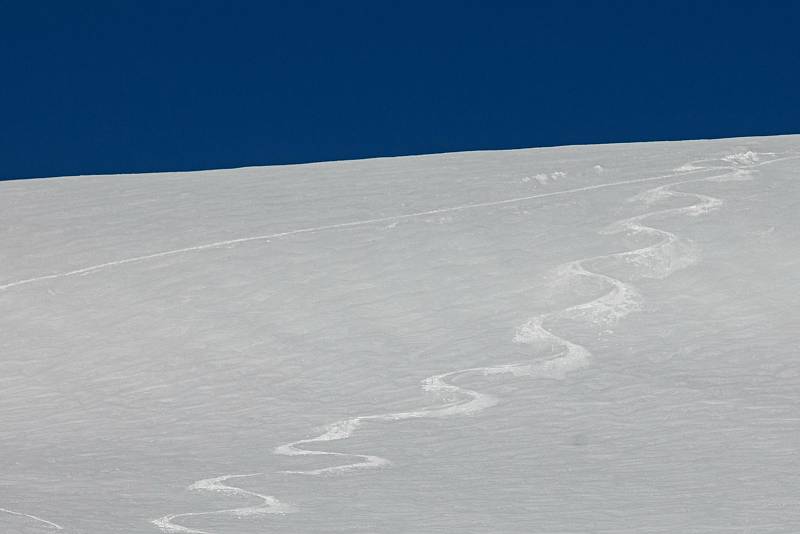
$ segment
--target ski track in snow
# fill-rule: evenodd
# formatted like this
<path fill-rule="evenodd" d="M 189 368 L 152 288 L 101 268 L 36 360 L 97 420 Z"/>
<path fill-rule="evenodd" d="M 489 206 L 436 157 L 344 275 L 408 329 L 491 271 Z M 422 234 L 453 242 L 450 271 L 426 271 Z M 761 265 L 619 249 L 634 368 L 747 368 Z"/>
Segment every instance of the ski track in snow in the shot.
<path fill-rule="evenodd" d="M 46 520 L 34 515 L 17 512 L 4 508 L 0 508 L 0 512 L 11 515 L 27 518 L 46 525 L 52 529 L 59 530 L 63 530 L 63 527 L 53 522 Z"/>
<path fill-rule="evenodd" d="M 391 422 L 422 418 L 436 418 L 475 414 L 499 403 L 497 397 L 454 385 L 451 380 L 470 374 L 484 375 L 509 374 L 513 376 L 563 380 L 569 373 L 588 366 L 592 356 L 589 350 L 548 330 L 544 323 L 561 318 L 585 321 L 600 327 L 611 326 L 630 313 L 640 310 L 642 297 L 632 284 L 602 273 L 595 264 L 610 262 L 614 267 L 633 270 L 629 277 L 661 279 L 696 262 L 697 256 L 694 244 L 670 232 L 643 224 L 646 219 L 677 215 L 700 216 L 720 208 L 724 201 L 712 196 L 673 190 L 676 186 L 688 183 L 749 179 L 752 168 L 798 156 L 759 161 L 759 154 L 750 152 L 721 158 L 734 166 L 697 166 L 701 163 L 720 160 L 697 160 L 683 166 L 673 174 L 575 189 L 503 201 L 468 205 L 420 213 L 301 230 L 275 235 L 271 237 L 372 223 L 477 207 L 491 206 L 531 199 L 590 190 L 617 185 L 652 181 L 713 170 L 725 172 L 713 176 L 677 181 L 648 190 L 628 199 L 649 206 L 668 198 L 688 198 L 696 200 L 692 205 L 652 211 L 620 220 L 600 230 L 600 234 L 617 234 L 640 235 L 655 239 L 654 243 L 637 249 L 586 258 L 565 263 L 556 270 L 560 281 L 571 281 L 583 278 L 601 281 L 609 290 L 595 299 L 560 310 L 535 316 L 517 328 L 513 342 L 555 349 L 553 354 L 532 363 L 513 363 L 457 370 L 428 377 L 422 381 L 422 388 L 438 397 L 439 404 L 411 411 L 358 416 L 328 424 L 319 435 L 278 446 L 273 450 L 274 454 L 289 456 L 325 456 L 348 459 L 348 463 L 308 470 L 287 470 L 280 473 L 315 476 L 334 475 L 356 470 L 391 466 L 390 460 L 375 455 L 346 453 L 304 448 L 308 445 L 347 439 L 366 422 Z M 168 533 L 212 534 L 205 531 L 184 527 L 174 521 L 183 518 L 224 514 L 237 516 L 292 512 L 292 508 L 276 499 L 223 484 L 228 479 L 265 475 L 259 473 L 248 475 L 228 475 L 196 482 L 189 489 L 215 491 L 230 495 L 252 496 L 265 500 L 262 506 L 168 515 L 151 522 Z M 270 239 L 266 236 L 233 241 Z M 211 243 L 203 248 L 224 245 Z M 171 253 L 199 249 L 195 247 Z"/>
<path fill-rule="evenodd" d="M 213 515 L 227 515 L 238 517 L 267 514 L 281 514 L 293 511 L 291 506 L 281 502 L 271 496 L 264 495 L 225 484 L 229 479 L 244 478 L 263 475 L 263 473 L 228 475 L 200 480 L 190 486 L 188 490 L 214 492 L 232 496 L 252 497 L 262 501 L 260 505 L 204 512 L 193 512 L 168 515 L 151 522 L 166 532 L 190 534 L 211 534 L 206 531 L 185 527 L 174 522 L 175 520 L 192 517 L 199 517 Z"/>
<path fill-rule="evenodd" d="M 445 213 L 510 204 L 554 196 L 564 195 L 618 186 L 660 180 L 682 175 L 688 175 L 711 170 L 707 168 L 688 168 L 684 170 L 658 176 L 596 185 L 489 202 L 468 204 L 412 213 L 305 228 L 276 233 L 232 239 L 165 251 L 97 264 L 74 270 L 15 281 L 0 285 L 0 291 L 45 281 L 81 275 L 86 275 L 114 267 L 188 253 L 232 246 L 251 242 L 264 241 L 301 234 L 341 229 L 403 220 Z"/>
<path fill-rule="evenodd" d="M 667 231 L 645 225 L 643 221 L 650 218 L 671 215 L 699 216 L 720 207 L 723 201 L 711 196 L 672 190 L 677 185 L 694 182 L 746 178 L 747 169 L 800 157 L 796 155 L 760 161 L 761 155 L 778 156 L 749 152 L 716 159 L 695 160 L 665 175 L 595 185 L 496 201 L 462 205 L 406 214 L 305 228 L 283 232 L 221 241 L 103 263 L 75 270 L 20 280 L 0 285 L 0 291 L 45 281 L 93 273 L 114 267 L 181 254 L 285 237 L 294 235 L 355 227 L 451 212 L 510 204 L 631 184 L 643 183 L 714 171 L 726 171 L 722 174 L 674 182 L 648 190 L 630 199 L 650 206 L 668 197 L 692 198 L 697 201 L 689 206 L 658 210 L 620 220 L 600 232 L 606 234 L 638 234 L 656 239 L 655 243 L 638 249 L 576 260 L 562 265 L 557 273 L 561 280 L 593 279 L 603 282 L 608 288 L 607 292 L 593 300 L 558 311 L 537 315 L 518 327 L 514 342 L 549 347 L 555 353 L 532 363 L 515 363 L 458 370 L 432 376 L 422 382 L 423 389 L 436 395 L 441 403 L 412 411 L 360 416 L 331 423 L 317 436 L 282 445 L 274 449 L 275 454 L 290 456 L 322 455 L 349 459 L 349 463 L 310 470 L 282 471 L 287 474 L 330 475 L 361 469 L 387 467 L 392 462 L 379 456 L 307 449 L 305 445 L 347 439 L 365 422 L 387 422 L 421 418 L 436 418 L 473 414 L 494 406 L 498 401 L 496 397 L 454 385 L 451 381 L 463 375 L 490 375 L 507 373 L 525 377 L 563 379 L 571 372 L 589 365 L 591 354 L 586 348 L 557 335 L 545 327 L 545 322 L 561 318 L 584 320 L 602 326 L 611 326 L 628 314 L 640 310 L 641 296 L 633 285 L 605 274 L 594 264 L 610 262 L 616 266 L 634 268 L 631 277 L 662 278 L 693 263 L 696 259 L 692 244 Z M 150 522 L 167 533 L 212 534 L 206 531 L 183 526 L 178 522 L 187 518 L 220 515 L 239 517 L 294 512 L 293 507 L 270 496 L 228 485 L 230 479 L 265 476 L 265 473 L 225 475 L 196 481 L 188 489 L 261 500 L 257 505 L 211 511 L 170 514 Z M 58 530 L 63 530 L 62 526 L 33 515 L 0 508 L 1 513 L 28 518 Z M 728 163 L 723 166 L 702 166 L 705 162 Z"/>

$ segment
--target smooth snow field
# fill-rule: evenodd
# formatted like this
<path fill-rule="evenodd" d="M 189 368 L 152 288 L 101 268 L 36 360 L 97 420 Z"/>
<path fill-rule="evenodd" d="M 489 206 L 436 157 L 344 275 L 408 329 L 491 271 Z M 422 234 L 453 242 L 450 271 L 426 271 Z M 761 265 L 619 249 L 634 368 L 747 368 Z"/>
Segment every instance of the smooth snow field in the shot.
<path fill-rule="evenodd" d="M 800 530 L 800 136 L 479 152 L 203 172 L 79 177 L 0 182 L 0 534 L 317 533 L 792 533 Z"/>

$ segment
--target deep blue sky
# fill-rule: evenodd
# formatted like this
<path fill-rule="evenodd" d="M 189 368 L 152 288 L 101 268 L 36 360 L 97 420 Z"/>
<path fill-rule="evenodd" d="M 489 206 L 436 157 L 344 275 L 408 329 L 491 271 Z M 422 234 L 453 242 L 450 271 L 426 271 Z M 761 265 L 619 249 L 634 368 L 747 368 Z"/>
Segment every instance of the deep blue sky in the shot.
<path fill-rule="evenodd" d="M 72 0 L 0 1 L 0 178 L 215 168 L 480 149 L 794 133 L 800 133 L 800 1 L 637 1 L 621 2 L 387 1 L 334 1 Z"/>

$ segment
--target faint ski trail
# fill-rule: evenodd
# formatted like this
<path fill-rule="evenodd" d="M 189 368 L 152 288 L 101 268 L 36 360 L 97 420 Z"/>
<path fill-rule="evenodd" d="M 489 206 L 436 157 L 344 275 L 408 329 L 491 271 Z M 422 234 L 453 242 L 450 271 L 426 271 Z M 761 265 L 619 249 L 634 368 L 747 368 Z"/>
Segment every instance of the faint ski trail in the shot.
<path fill-rule="evenodd" d="M 224 484 L 227 480 L 239 478 L 243 478 L 263 475 L 263 473 L 228 475 L 198 481 L 191 485 L 188 489 L 195 491 L 205 491 L 221 493 L 225 495 L 257 498 L 263 501 L 261 505 L 235 508 L 206 512 L 196 512 L 167 515 L 150 522 L 165 532 L 191 534 L 211 534 L 206 531 L 187 527 L 178 524 L 173 521 L 185 518 L 218 515 L 228 515 L 239 517 L 268 514 L 282 514 L 292 512 L 293 508 L 289 505 L 281 502 L 271 496 L 264 495 Z"/>
<path fill-rule="evenodd" d="M 34 515 L 17 512 L 4 508 L 0 508 L 0 512 L 16 516 L 25 517 L 44 524 L 53 529 L 59 530 L 63 530 L 63 527 L 53 522 L 46 520 Z"/>
<path fill-rule="evenodd" d="M 510 204 L 531 200 L 619 186 L 660 180 L 677 176 L 694 174 L 711 170 L 706 168 L 694 168 L 657 176 L 582 187 L 572 189 L 488 202 L 468 204 L 412 213 L 305 228 L 276 233 L 232 239 L 165 251 L 107 262 L 69 271 L 20 280 L 0 285 L 0 291 L 44 281 L 89 274 L 114 267 L 193 252 L 221 248 L 251 242 L 262 241 L 302 234 L 341 229 L 395 221 L 445 213 Z"/>
<path fill-rule="evenodd" d="M 696 164 L 708 161 L 720 161 L 720 159 L 704 159 L 694 161 L 676 169 L 671 173 L 651 177 L 614 182 L 495 201 L 475 203 L 398 215 L 304 228 L 282 232 L 232 239 L 165 251 L 107 262 L 69 271 L 19 280 L 0 285 L 0 291 L 44 281 L 89 274 L 114 267 L 198 251 L 208 250 L 257 241 L 263 241 L 295 235 L 347 228 L 396 221 L 444 213 L 510 204 L 543 198 L 570 194 L 607 188 L 654 181 L 715 170 L 732 168 L 723 166 L 701 167 Z M 763 161 L 758 161 L 757 154 L 750 152 L 731 156 L 743 156 L 738 159 L 734 158 L 729 162 L 744 165 L 743 161 L 753 161 L 746 166 L 753 167 L 800 158 L 795 155 Z M 755 154 L 757 159 L 752 159 L 748 154 Z"/>

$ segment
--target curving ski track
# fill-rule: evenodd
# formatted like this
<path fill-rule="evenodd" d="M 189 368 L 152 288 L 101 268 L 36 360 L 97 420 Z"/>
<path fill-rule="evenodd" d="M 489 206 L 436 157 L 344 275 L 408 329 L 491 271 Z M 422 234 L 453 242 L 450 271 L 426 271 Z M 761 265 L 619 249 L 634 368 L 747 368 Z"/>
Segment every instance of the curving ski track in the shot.
<path fill-rule="evenodd" d="M 228 475 L 197 481 L 188 488 L 189 490 L 214 492 L 232 496 L 251 497 L 263 501 L 258 505 L 205 512 L 196 512 L 167 515 L 151 522 L 164 531 L 188 534 L 211 534 L 206 531 L 191 528 L 176 524 L 175 520 L 213 515 L 230 515 L 236 517 L 241 517 L 266 514 L 281 514 L 293 511 L 291 506 L 281 502 L 273 497 L 260 494 L 225 484 L 229 479 L 244 478 L 263 475 L 263 473 Z"/>
<path fill-rule="evenodd" d="M 726 171 L 721 174 L 678 181 L 650 189 L 629 199 L 649 206 L 668 198 L 688 198 L 696 200 L 691 205 L 654 211 L 620 220 L 600 232 L 604 234 L 626 233 L 656 239 L 654 243 L 637 249 L 576 260 L 562 265 L 556 272 L 561 280 L 593 279 L 602 282 L 609 290 L 597 298 L 562 310 L 535 316 L 517 328 L 514 342 L 550 348 L 549 354 L 531 363 L 514 363 L 457 370 L 429 377 L 422 382 L 423 389 L 438 396 L 441 403 L 413 411 L 360 416 L 331 423 L 317 436 L 282 445 L 273 450 L 277 454 L 291 456 L 321 455 L 352 460 L 348 463 L 311 470 L 283 471 L 288 474 L 329 475 L 360 469 L 391 466 L 391 461 L 374 455 L 342 453 L 303 448 L 310 444 L 347 439 L 364 423 L 372 421 L 397 421 L 419 418 L 438 418 L 477 413 L 498 403 L 496 397 L 454 385 L 452 381 L 469 374 L 489 375 L 505 373 L 536 378 L 563 379 L 571 372 L 589 365 L 591 354 L 586 348 L 557 335 L 545 327 L 546 322 L 562 318 L 576 319 L 603 326 L 612 325 L 625 316 L 640 309 L 641 296 L 632 284 L 603 273 L 600 264 L 610 262 L 627 273 L 626 278 L 662 278 L 695 262 L 697 257 L 694 244 L 669 232 L 644 224 L 650 218 L 679 215 L 698 216 L 719 208 L 723 201 L 711 196 L 674 190 L 676 186 L 686 183 L 748 178 L 749 169 L 776 162 L 800 158 L 797 154 L 757 154 L 749 152 L 716 159 L 695 160 L 668 174 L 588 186 L 496 201 L 468 204 L 406 214 L 305 228 L 277 233 L 226 240 L 139 256 L 88 266 L 84 268 L 14 281 L 0 285 L 0 292 L 46 281 L 81 275 L 88 275 L 111 268 L 176 255 L 302 234 L 349 228 L 444 213 L 511 204 L 554 196 L 567 195 L 619 186 L 657 181 L 715 171 Z M 168 533 L 212 534 L 180 524 L 184 519 L 222 515 L 238 517 L 293 512 L 293 507 L 272 497 L 229 485 L 228 480 L 266 475 L 262 473 L 225 475 L 196 481 L 187 489 L 261 501 L 249 506 L 210 511 L 170 514 L 150 522 Z M 33 515 L 0 508 L 0 513 L 28 518 L 52 529 L 63 530 L 62 526 Z M 775 156 L 770 160 L 759 161 L 762 155 Z"/>
<path fill-rule="evenodd" d="M 392 465 L 389 460 L 375 455 L 346 453 L 305 448 L 309 445 L 347 439 L 366 422 L 387 422 L 421 418 L 437 418 L 473 414 L 494 406 L 499 401 L 494 396 L 454 385 L 452 381 L 469 374 L 488 375 L 507 373 L 517 376 L 562 380 L 573 371 L 588 366 L 592 355 L 589 350 L 552 332 L 544 325 L 555 319 L 583 320 L 599 326 L 611 326 L 627 315 L 641 309 L 641 295 L 630 283 L 603 273 L 597 263 L 610 263 L 615 267 L 629 270 L 631 278 L 663 278 L 698 261 L 694 243 L 667 231 L 644 224 L 647 219 L 678 215 L 699 216 L 720 208 L 724 201 L 712 196 L 675 190 L 677 185 L 705 181 L 725 181 L 729 179 L 749 179 L 746 169 L 797 157 L 793 156 L 759 162 L 759 154 L 747 153 L 744 161 L 733 158 L 721 160 L 739 165 L 713 166 L 700 166 L 701 163 L 720 160 L 697 160 L 684 166 L 674 174 L 610 184 L 604 186 L 643 182 L 713 170 L 727 171 L 718 175 L 679 181 L 650 189 L 629 199 L 650 206 L 668 198 L 684 198 L 696 200 L 692 205 L 652 211 L 620 220 L 601 230 L 600 234 L 617 234 L 640 235 L 657 241 L 637 249 L 586 258 L 562 264 L 557 270 L 559 280 L 593 279 L 601 282 L 609 289 L 595 299 L 560 310 L 535 316 L 517 328 L 513 342 L 551 348 L 551 354 L 531 363 L 513 363 L 457 370 L 428 377 L 422 381 L 422 388 L 437 395 L 442 403 L 412 411 L 359 416 L 328 424 L 319 435 L 277 446 L 273 453 L 287 456 L 325 456 L 350 460 L 346 463 L 310 470 L 288 470 L 281 473 L 318 476 L 338 474 L 359 469 L 382 468 Z M 257 497 L 265 501 L 262 506 L 168 515 L 151 522 L 167 533 L 211 534 L 205 531 L 188 528 L 176 523 L 178 519 L 219 514 L 242 515 L 291 512 L 291 507 L 270 496 L 265 496 L 223 484 L 225 480 L 259 475 L 228 475 L 196 482 L 189 489 L 215 491 L 227 494 Z M 485 203 L 453 208 L 459 209 L 500 204 Z M 591 186 L 561 193 L 582 191 L 599 187 Z M 520 201 L 512 199 L 501 203 Z"/>

